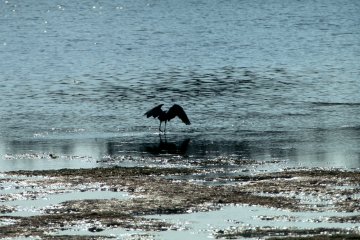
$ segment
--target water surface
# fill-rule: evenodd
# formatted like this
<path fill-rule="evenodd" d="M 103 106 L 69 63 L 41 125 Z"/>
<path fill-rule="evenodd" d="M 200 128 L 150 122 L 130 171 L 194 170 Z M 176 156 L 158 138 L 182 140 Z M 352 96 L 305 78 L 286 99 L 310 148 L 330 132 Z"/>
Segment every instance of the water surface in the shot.
<path fill-rule="evenodd" d="M 294 164 L 360 168 L 359 132 L 360 98 L 360 43 L 360 2 L 350 0 L 340 1 L 238 1 L 232 0 L 188 1 L 100 1 L 96 2 L 40 1 L 29 3 L 13 0 L 1 0 L 0 5 L 0 53 L 2 60 L 0 67 L 0 113 L 1 163 L 5 170 L 24 168 L 76 167 L 84 165 L 83 161 L 70 161 L 70 157 L 88 158 L 93 167 L 103 156 L 128 154 L 143 155 L 147 145 L 161 145 L 157 131 L 158 121 L 143 118 L 144 112 L 160 103 L 168 107 L 175 103 L 182 104 L 193 125 L 186 126 L 176 120 L 169 123 L 167 141 L 179 145 L 186 139 L 190 139 L 186 155 L 205 157 L 235 154 L 244 158 L 262 159 L 271 158 L 284 160 Z M 22 154 L 55 154 L 61 157 L 54 161 L 44 157 L 48 162 L 36 163 Z"/>

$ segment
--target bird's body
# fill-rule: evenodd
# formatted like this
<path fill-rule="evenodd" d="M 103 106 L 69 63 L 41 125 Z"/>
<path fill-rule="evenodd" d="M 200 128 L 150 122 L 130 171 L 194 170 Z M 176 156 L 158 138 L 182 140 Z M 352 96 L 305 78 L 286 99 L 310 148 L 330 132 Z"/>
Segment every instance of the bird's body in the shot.
<path fill-rule="evenodd" d="M 175 104 L 167 111 L 162 110 L 161 108 L 164 104 L 161 104 L 150 110 L 144 114 L 147 118 L 151 117 L 158 118 L 160 122 L 159 131 L 162 131 L 161 126 L 162 122 L 165 122 L 165 126 L 164 133 L 166 130 L 166 123 L 172 119 L 176 117 L 179 117 L 186 125 L 190 125 L 191 123 L 182 107 L 176 104 Z"/>

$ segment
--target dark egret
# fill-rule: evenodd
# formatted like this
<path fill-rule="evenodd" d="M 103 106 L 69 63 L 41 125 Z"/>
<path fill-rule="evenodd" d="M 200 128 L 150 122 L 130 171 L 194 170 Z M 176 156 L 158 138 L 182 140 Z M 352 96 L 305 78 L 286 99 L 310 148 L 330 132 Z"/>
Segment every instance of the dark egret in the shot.
<path fill-rule="evenodd" d="M 165 133 L 166 129 L 166 123 L 172 119 L 176 117 L 178 117 L 187 125 L 191 125 L 190 121 L 182 107 L 179 105 L 175 104 L 167 111 L 162 110 L 161 107 L 165 104 L 161 104 L 148 111 L 143 115 L 146 115 L 148 119 L 150 117 L 158 118 L 160 121 L 159 131 Z M 164 131 L 161 130 L 161 126 L 162 122 L 165 122 L 165 126 Z"/>

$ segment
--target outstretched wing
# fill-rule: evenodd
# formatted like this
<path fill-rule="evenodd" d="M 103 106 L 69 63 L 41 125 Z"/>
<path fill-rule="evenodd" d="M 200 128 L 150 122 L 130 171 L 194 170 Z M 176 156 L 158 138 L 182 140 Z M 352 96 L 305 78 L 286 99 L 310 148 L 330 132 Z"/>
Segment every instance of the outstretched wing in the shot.
<path fill-rule="evenodd" d="M 152 117 L 156 118 L 157 117 L 164 111 L 160 108 L 164 105 L 162 104 L 159 105 L 152 109 L 148 111 L 144 114 L 145 116 L 146 114 L 147 118 Z"/>
<path fill-rule="evenodd" d="M 168 110 L 167 114 L 167 118 L 169 121 L 177 116 L 178 117 L 187 125 L 190 125 L 191 123 L 182 107 L 176 104 L 175 104 Z"/>

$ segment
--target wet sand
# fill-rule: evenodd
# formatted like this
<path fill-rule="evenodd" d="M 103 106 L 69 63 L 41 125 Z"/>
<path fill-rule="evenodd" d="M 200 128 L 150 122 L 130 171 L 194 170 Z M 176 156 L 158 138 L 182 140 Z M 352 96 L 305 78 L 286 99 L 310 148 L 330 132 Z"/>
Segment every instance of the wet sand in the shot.
<path fill-rule="evenodd" d="M 230 228 L 209 230 L 208 235 L 217 238 L 260 238 L 297 237 L 296 239 L 309 239 L 310 235 L 313 239 L 360 239 L 360 231 L 356 226 L 360 221 L 360 187 L 360 172 L 335 169 L 306 168 L 302 169 L 287 169 L 277 172 L 260 172 L 250 175 L 235 174 L 229 175 L 215 175 L 211 169 L 197 168 L 125 167 L 105 167 L 103 168 L 26 171 L 10 171 L 1 175 L 2 189 L 13 189 L 1 197 L 0 231 L 3 237 L 37 236 L 43 239 L 99 239 L 119 237 L 115 234 L 108 234 L 109 230 L 122 229 L 131 237 L 146 239 L 161 238 L 163 232 L 181 232 L 190 230 L 160 218 L 157 216 L 185 215 L 200 212 L 215 212 L 227 206 L 254 206 L 287 211 L 291 213 L 335 213 L 331 217 L 311 219 L 315 223 L 339 223 L 338 227 L 311 227 L 307 228 L 256 226 L 247 226 L 243 224 L 235 224 Z M 27 216 L 17 213 L 19 207 L 8 204 L 19 199 L 32 201 L 75 191 L 78 195 L 97 190 L 99 196 L 106 193 L 126 193 L 129 197 L 115 198 L 72 199 L 54 204 L 46 204 Z M 277 221 L 276 216 L 256 216 L 259 222 L 263 221 L 268 222 Z M 68 233 L 75 228 L 80 226 L 86 231 Z"/>

